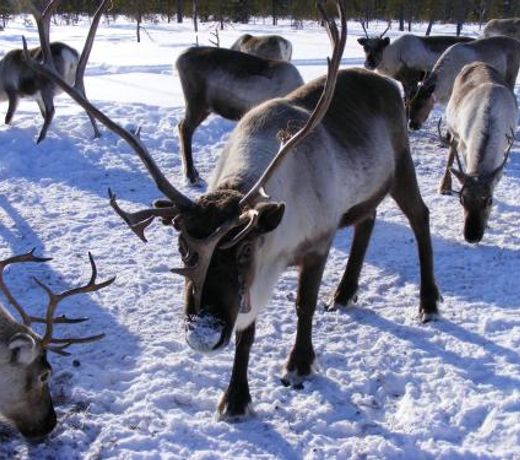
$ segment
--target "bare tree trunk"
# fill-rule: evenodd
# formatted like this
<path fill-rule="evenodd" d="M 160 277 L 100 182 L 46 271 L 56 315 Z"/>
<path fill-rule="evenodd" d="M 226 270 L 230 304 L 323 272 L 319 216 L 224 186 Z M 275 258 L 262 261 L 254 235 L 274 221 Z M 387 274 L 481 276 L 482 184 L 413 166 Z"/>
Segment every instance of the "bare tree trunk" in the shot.
<path fill-rule="evenodd" d="M 223 0 L 219 0 L 219 14 L 220 30 L 224 30 L 224 24 L 223 5 Z"/>
<path fill-rule="evenodd" d="M 141 41 L 141 36 L 140 32 L 141 26 L 142 17 L 140 9 L 137 12 L 136 20 L 137 24 L 136 29 L 137 42 L 140 43 Z"/>
<path fill-rule="evenodd" d="M 425 35 L 428 36 L 432 33 L 431 32 L 436 15 L 436 3 L 435 1 L 430 3 L 429 18 L 429 20 L 427 28 Z"/>
<path fill-rule="evenodd" d="M 466 10 L 465 5 L 465 0 L 458 0 L 458 2 L 456 8 L 456 36 L 460 36 L 463 26 L 465 18 L 465 14 Z"/>
<path fill-rule="evenodd" d="M 194 28 L 196 36 L 196 42 L 197 46 L 199 45 L 198 34 L 198 0 L 193 0 L 192 4 L 193 8 L 193 18 Z"/>
<path fill-rule="evenodd" d="M 273 26 L 277 25 L 277 19 L 276 4 L 276 0 L 272 0 L 272 22 Z"/>
<path fill-rule="evenodd" d="M 176 0 L 176 9 L 177 23 L 182 23 L 183 21 L 183 1 L 181 0 Z"/>
<path fill-rule="evenodd" d="M 404 4 L 405 3 L 401 2 L 399 8 L 399 31 L 403 32 L 405 30 L 404 25 L 405 20 L 404 19 Z"/>

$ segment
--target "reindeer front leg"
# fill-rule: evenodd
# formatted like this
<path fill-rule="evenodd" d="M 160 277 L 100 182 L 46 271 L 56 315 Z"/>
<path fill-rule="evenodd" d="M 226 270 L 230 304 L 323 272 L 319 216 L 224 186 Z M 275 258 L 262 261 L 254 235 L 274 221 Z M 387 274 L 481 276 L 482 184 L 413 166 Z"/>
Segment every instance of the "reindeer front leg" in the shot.
<path fill-rule="evenodd" d="M 445 195 L 450 195 L 452 192 L 452 181 L 450 169 L 453 164 L 455 158 L 456 152 L 456 147 L 453 142 L 449 146 L 448 160 L 445 171 L 438 188 L 439 193 Z"/>
<path fill-rule="evenodd" d="M 5 120 L 5 124 L 10 124 L 15 113 L 18 105 L 19 99 L 15 91 L 10 90 L 6 90 L 6 92 L 8 99 L 8 110 L 6 114 Z"/>
<path fill-rule="evenodd" d="M 247 374 L 250 351 L 252 345 L 254 341 L 255 331 L 255 322 L 242 331 L 236 333 L 236 347 L 232 373 L 229 385 L 218 405 L 217 412 L 217 418 L 220 420 L 227 420 L 232 421 L 253 414 Z"/>
<path fill-rule="evenodd" d="M 296 339 L 288 359 L 285 369 L 285 373 L 281 380 L 284 385 L 299 389 L 303 387 L 302 382 L 307 376 L 311 375 L 314 369 L 315 357 L 312 341 L 312 323 L 317 301 L 319 288 L 328 254 L 328 246 L 326 252 L 321 255 L 314 254 L 305 256 L 301 264 L 300 271 L 297 297 L 296 301 L 297 327 Z"/>

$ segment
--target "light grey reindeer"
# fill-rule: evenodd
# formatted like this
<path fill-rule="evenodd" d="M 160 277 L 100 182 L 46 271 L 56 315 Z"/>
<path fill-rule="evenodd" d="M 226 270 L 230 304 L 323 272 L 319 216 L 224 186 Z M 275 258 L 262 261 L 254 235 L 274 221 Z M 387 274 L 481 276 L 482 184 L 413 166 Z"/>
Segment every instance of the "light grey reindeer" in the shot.
<path fill-rule="evenodd" d="M 156 202 L 156 207 L 128 214 L 118 206 L 115 195 L 111 194 L 111 205 L 138 236 L 145 241 L 145 230 L 156 217 L 179 230 L 179 251 L 185 266 L 171 271 L 186 277 L 184 314 L 186 339 L 191 347 L 201 352 L 210 352 L 224 348 L 236 331 L 236 350 L 230 383 L 218 405 L 218 417 L 228 421 L 251 414 L 251 399 L 247 375 L 250 350 L 254 340 L 256 316 L 269 302 L 278 278 L 288 265 L 298 265 L 300 272 L 296 302 L 297 324 L 296 340 L 288 358 L 282 383 L 298 387 L 313 371 L 315 354 L 312 342 L 312 324 L 319 288 L 332 240 L 338 228 L 354 225 L 354 236 L 348 264 L 329 309 L 344 307 L 355 301 L 361 269 L 375 220 L 377 206 L 390 193 L 409 219 L 417 241 L 421 269 L 420 318 L 426 322 L 435 315 L 440 297 L 434 278 L 428 211 L 420 195 L 409 147 L 405 111 L 399 90 L 389 79 L 362 69 L 338 70 L 346 40 L 346 21 L 342 2 L 336 1 L 340 10 L 341 34 L 318 2 L 334 48 L 327 76 L 310 82 L 283 98 L 273 99 L 251 110 L 237 124 L 218 163 L 208 192 L 193 201 L 178 191 L 166 178 L 140 140 L 111 120 L 46 68 L 33 61 L 32 66 L 54 80 L 78 103 L 132 146 L 167 199 Z"/>
<path fill-rule="evenodd" d="M 485 63 L 477 62 L 464 66 L 455 80 L 452 93 L 447 108 L 447 113 L 449 156 L 446 170 L 440 185 L 440 192 L 444 194 L 457 194 L 464 209 L 464 239 L 471 243 L 478 243 L 483 237 L 492 206 L 494 190 L 500 179 L 514 140 L 518 117 L 518 109 L 515 95 L 498 71 Z M 450 171 L 460 182 L 461 188 L 460 192 L 453 192 Z M 456 157 L 459 169 L 451 167 Z"/>
<path fill-rule="evenodd" d="M 243 34 L 233 44 L 230 49 L 254 55 L 266 59 L 286 61 L 287 62 L 291 61 L 292 55 L 292 45 L 290 41 L 278 35 L 271 35 L 253 36 L 249 34 Z"/>
<path fill-rule="evenodd" d="M 59 88 L 49 80 L 34 72 L 25 62 L 22 49 L 15 49 L 8 52 L 0 62 L 0 102 L 8 101 L 8 108 L 5 119 L 5 124 L 11 124 L 20 99 L 26 97 L 31 97 L 35 99 L 44 118 L 44 122 L 37 139 L 38 144 L 45 139 L 55 113 L 54 102 L 54 96 L 60 93 Z M 80 57 L 77 51 L 66 44 L 58 42 L 50 43 L 47 49 L 39 47 L 30 50 L 31 57 L 39 61 L 43 61 L 55 67 L 55 71 L 68 83 L 74 86 L 85 95 L 84 76 L 86 66 L 93 44 L 95 35 L 100 19 L 108 0 L 102 0 L 92 20 L 92 24 L 87 38 L 85 47 Z M 52 15 L 58 6 L 59 0 L 54 0 L 49 2 L 42 14 L 34 7 L 33 12 L 39 31 L 49 37 L 49 23 Z M 94 136 L 98 138 L 100 134 L 94 119 L 90 118 L 94 131 Z"/>
<path fill-rule="evenodd" d="M 520 18 L 507 18 L 505 19 L 492 19 L 487 22 L 482 32 L 482 37 L 487 38 L 494 36 L 507 36 L 515 39 L 520 41 Z"/>
<path fill-rule="evenodd" d="M 4 271 L 10 265 L 30 262 L 41 263 L 52 259 L 36 257 L 32 251 L 25 254 L 16 256 L 0 261 L 0 289 L 8 301 L 21 317 L 22 323 L 18 322 L 5 308 L 0 305 L 0 414 L 12 422 L 23 435 L 32 440 L 40 440 L 51 432 L 55 428 L 57 420 L 49 388 L 52 369 L 47 359 L 47 351 L 69 356 L 66 350 L 71 345 L 93 342 L 103 338 L 104 334 L 81 338 L 54 338 L 54 325 L 76 323 L 88 320 L 88 318 L 71 319 L 64 316 L 54 316 L 60 302 L 77 294 L 97 291 L 111 284 L 115 278 L 96 284 L 97 269 L 93 257 L 89 254 L 92 271 L 91 279 L 86 285 L 56 294 L 40 281 L 35 280 L 48 294 L 48 303 L 46 315 L 41 318 L 30 315 L 19 303 L 8 288 L 3 277 Z M 39 336 L 31 327 L 35 323 L 42 323 L 46 325 L 44 336 Z"/>
<path fill-rule="evenodd" d="M 176 60 L 176 68 L 181 82 L 186 106 L 184 118 L 180 121 L 178 126 L 184 170 L 185 175 L 190 184 L 196 184 L 199 180 L 199 175 L 193 163 L 192 152 L 192 139 L 194 131 L 212 112 L 231 120 L 238 120 L 250 109 L 269 99 L 286 95 L 303 84 L 303 80 L 297 69 L 290 63 L 274 60 L 268 60 L 248 54 L 222 48 L 202 47 L 189 48 Z"/>
<path fill-rule="evenodd" d="M 417 90 L 419 84 L 432 69 L 435 63 L 442 53 L 450 46 L 456 43 L 473 41 L 471 37 L 441 36 L 418 36 L 411 34 L 402 35 L 391 43 L 389 37 L 384 37 L 390 26 L 380 35 L 370 37 L 363 23 L 362 24 L 366 36 L 357 40 L 364 50 L 366 58 L 364 63 L 364 67 L 395 79 L 402 84 L 405 98 L 405 102 L 409 102 Z"/>
<path fill-rule="evenodd" d="M 495 68 L 502 77 L 509 88 L 513 91 L 520 64 L 520 42 L 512 38 L 500 36 L 476 40 L 469 43 L 460 43 L 452 46 L 443 53 L 435 65 L 431 73 L 423 83 L 411 102 L 410 111 L 410 129 L 419 129 L 427 119 L 436 102 L 446 106 L 450 98 L 455 79 L 464 66 L 478 61 L 483 62 Z"/>

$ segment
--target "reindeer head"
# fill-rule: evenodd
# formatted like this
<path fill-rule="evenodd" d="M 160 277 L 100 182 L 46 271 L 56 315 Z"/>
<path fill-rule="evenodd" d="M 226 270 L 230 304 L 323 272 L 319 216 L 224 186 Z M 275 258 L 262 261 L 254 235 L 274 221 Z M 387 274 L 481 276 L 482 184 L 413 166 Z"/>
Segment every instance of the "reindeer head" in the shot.
<path fill-rule="evenodd" d="M 318 6 L 334 48 L 333 57 L 328 61 L 328 74 L 321 97 L 305 126 L 284 142 L 267 168 L 254 186 L 245 194 L 231 189 L 219 190 L 205 194 L 194 201 L 182 194 L 170 183 L 156 164 L 140 139 L 115 123 L 88 102 L 85 97 L 61 79 L 52 69 L 33 60 L 26 50 L 25 56 L 29 66 L 57 84 L 89 113 L 126 141 L 142 160 L 160 190 L 167 199 L 155 202 L 155 207 L 133 213 L 126 212 L 120 208 L 113 193 L 109 191 L 110 201 L 113 208 L 139 237 L 146 242 L 145 229 L 157 218 L 179 230 L 178 247 L 184 266 L 171 271 L 185 277 L 185 331 L 188 344 L 197 350 L 205 352 L 219 349 L 228 343 L 240 313 L 248 314 L 251 310 L 250 287 L 253 282 L 263 236 L 276 229 L 283 217 L 285 207 L 283 203 L 271 203 L 263 188 L 284 157 L 306 138 L 311 131 L 321 122 L 332 100 L 339 67 L 346 41 L 346 21 L 343 4 L 338 0 L 337 4 L 342 27 L 340 35 L 334 21 L 327 16 L 320 2 Z"/>
<path fill-rule="evenodd" d="M 390 44 L 390 38 L 384 36 L 391 26 L 390 20 L 387 28 L 381 35 L 374 37 L 370 37 L 363 22 L 361 22 L 365 35 L 365 37 L 357 39 L 358 43 L 362 46 L 366 56 L 364 67 L 370 70 L 375 70 L 382 61 L 384 49 Z"/>
<path fill-rule="evenodd" d="M 425 79 L 421 84 L 416 94 L 412 99 L 410 105 L 410 112 L 409 114 L 410 118 L 409 127 L 414 130 L 420 129 L 425 121 L 426 121 L 436 101 L 434 93 L 436 87 L 437 79 L 435 74 L 432 74 Z"/>
<path fill-rule="evenodd" d="M 515 138 L 508 136 L 509 146 L 505 152 L 503 162 L 496 168 L 488 174 L 476 175 L 470 175 L 463 172 L 461 163 L 457 152 L 457 161 L 460 169 L 450 168 L 451 172 L 458 180 L 461 185 L 460 191 L 456 192 L 464 209 L 464 237 L 467 242 L 472 243 L 479 243 L 483 238 L 493 203 L 493 191 L 500 178 L 506 163 Z"/>
<path fill-rule="evenodd" d="M 53 338 L 54 324 L 78 323 L 85 321 L 89 318 L 70 319 L 64 316 L 55 317 L 54 314 L 59 302 L 66 298 L 79 293 L 96 291 L 112 283 L 114 278 L 96 285 L 96 269 L 93 257 L 89 254 L 93 272 L 91 280 L 87 285 L 58 294 L 54 293 L 40 281 L 35 281 L 48 293 L 49 301 L 46 318 L 39 318 L 28 315 L 8 289 L 3 278 L 3 271 L 9 264 L 29 262 L 44 262 L 51 259 L 36 258 L 32 252 L 0 261 L 0 288 L 11 305 L 15 308 L 22 318 L 22 324 L 16 322 L 6 310 L 0 307 L 0 413 L 14 424 L 23 435 L 32 440 L 40 440 L 52 431 L 56 425 L 56 417 L 49 389 L 49 382 L 52 370 L 47 358 L 47 351 L 65 355 L 69 354 L 65 349 L 76 343 L 86 343 L 101 339 L 105 334 L 83 338 Z M 46 323 L 46 331 L 42 337 L 37 334 L 29 327 L 34 323 Z"/>

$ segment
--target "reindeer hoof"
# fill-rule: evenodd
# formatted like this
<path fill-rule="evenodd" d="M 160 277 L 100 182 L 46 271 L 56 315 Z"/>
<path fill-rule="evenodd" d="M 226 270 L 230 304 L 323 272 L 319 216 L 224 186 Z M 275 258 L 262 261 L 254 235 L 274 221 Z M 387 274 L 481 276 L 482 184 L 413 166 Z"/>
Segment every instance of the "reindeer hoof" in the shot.
<path fill-rule="evenodd" d="M 185 181 L 187 186 L 200 188 L 204 186 L 205 185 L 205 181 L 196 172 L 196 175 L 189 177 L 187 177 Z"/>
<path fill-rule="evenodd" d="M 299 363 L 299 365 L 289 363 L 286 368 L 284 374 L 280 380 L 282 384 L 286 387 L 290 387 L 297 390 L 300 390 L 304 388 L 303 382 L 310 379 L 316 373 L 317 369 L 317 363 L 316 358 L 313 358 L 311 364 Z"/>
<path fill-rule="evenodd" d="M 346 309 L 354 305 L 358 300 L 357 291 L 356 291 L 345 301 L 336 300 L 333 295 L 325 305 L 325 311 L 330 312 Z"/>
<path fill-rule="evenodd" d="M 231 423 L 236 423 L 245 421 L 255 416 L 255 414 L 251 400 L 244 405 L 235 401 L 228 401 L 225 393 L 219 402 L 215 416 L 215 420 Z"/>
<path fill-rule="evenodd" d="M 439 313 L 432 313 L 420 312 L 419 317 L 420 321 L 424 324 L 425 323 L 432 322 L 436 321 L 440 319 L 440 317 Z"/>

